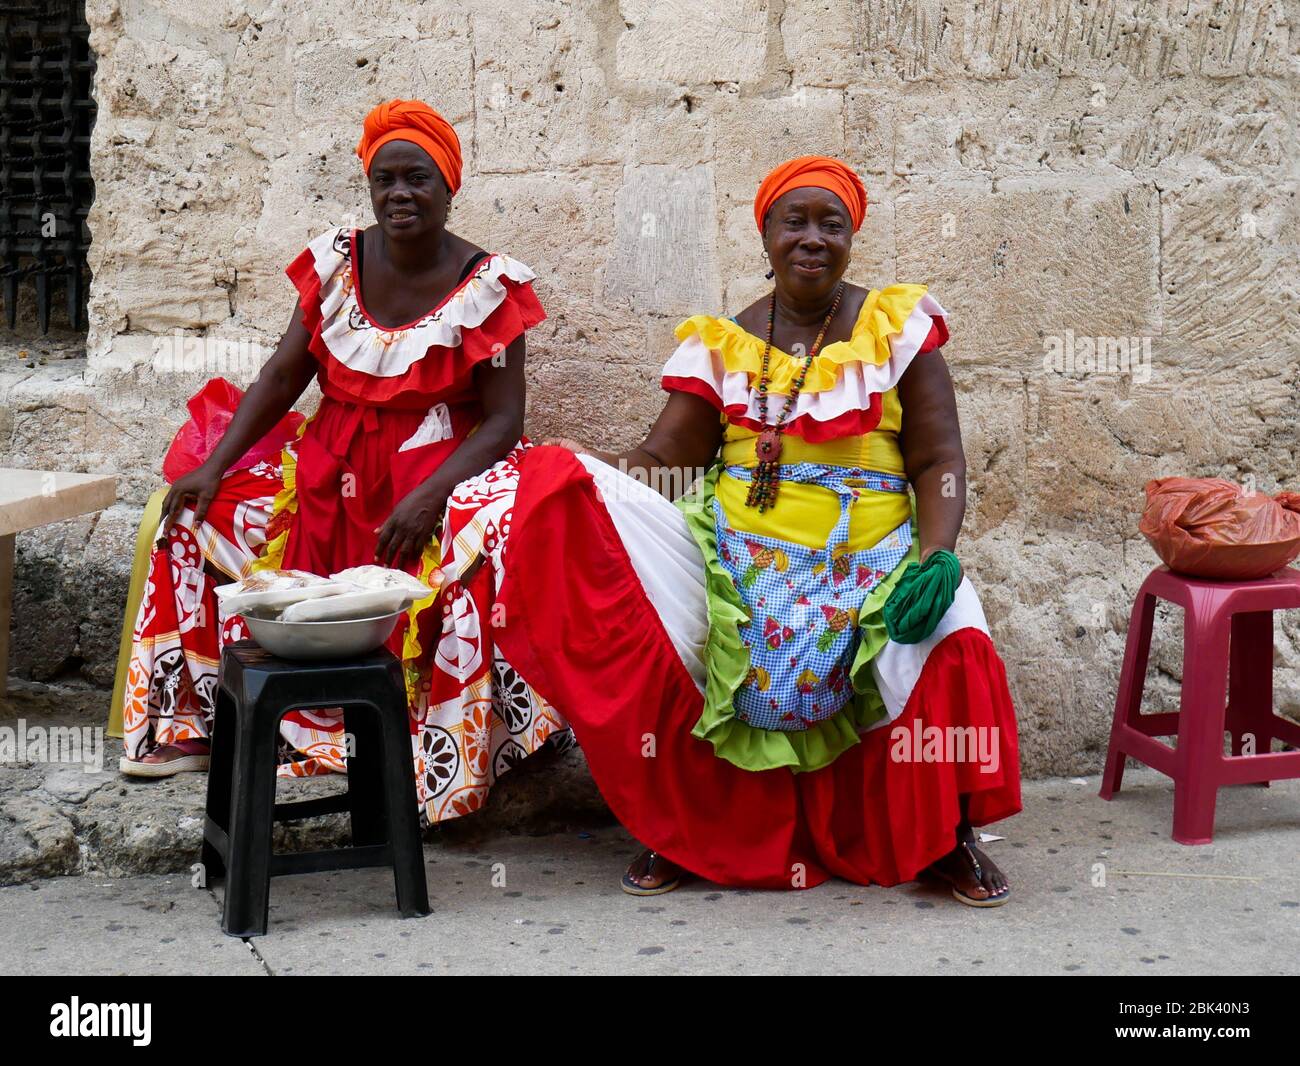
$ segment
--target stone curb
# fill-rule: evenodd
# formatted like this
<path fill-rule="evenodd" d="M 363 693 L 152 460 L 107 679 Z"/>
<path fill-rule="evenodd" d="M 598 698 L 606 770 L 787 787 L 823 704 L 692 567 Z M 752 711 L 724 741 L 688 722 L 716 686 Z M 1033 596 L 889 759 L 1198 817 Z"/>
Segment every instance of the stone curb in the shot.
<path fill-rule="evenodd" d="M 17 884 L 50 877 L 92 873 L 115 877 L 188 871 L 199 859 L 207 775 L 192 772 L 154 781 L 124 778 L 115 769 L 122 750 L 120 741 L 107 739 L 102 771 L 55 763 L 0 763 L 0 885 Z M 503 777 L 492 789 L 486 807 L 472 816 L 428 828 L 425 840 L 462 843 L 508 835 L 552 833 L 613 823 L 590 777 L 581 751 L 572 750 L 559 754 L 544 750 Z M 84 702 L 102 703 L 103 693 L 18 684 L 8 700 L 0 702 L 0 725 L 12 726 L 21 717 L 31 727 L 100 724 L 78 706 Z M 279 851 L 335 847 L 349 842 L 347 816 L 338 814 L 277 826 L 274 845 Z M 332 775 L 324 778 L 280 781 L 277 798 L 284 802 L 342 791 L 346 779 Z"/>

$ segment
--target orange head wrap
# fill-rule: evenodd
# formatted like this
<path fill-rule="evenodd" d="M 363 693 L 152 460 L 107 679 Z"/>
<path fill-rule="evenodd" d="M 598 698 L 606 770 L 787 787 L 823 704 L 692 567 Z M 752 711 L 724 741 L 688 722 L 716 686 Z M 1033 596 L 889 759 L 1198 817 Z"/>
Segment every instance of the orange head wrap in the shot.
<path fill-rule="evenodd" d="M 810 155 L 790 160 L 776 167 L 760 184 L 754 203 L 755 220 L 761 234 L 768 210 L 778 198 L 793 189 L 815 187 L 826 189 L 838 197 L 848 210 L 855 233 L 860 227 L 867 213 L 867 197 L 865 187 L 856 173 L 844 163 L 826 156 Z"/>
<path fill-rule="evenodd" d="M 422 102 L 396 99 L 377 105 L 365 118 L 363 134 L 356 150 L 363 163 L 365 172 L 369 174 L 374 156 L 383 145 L 394 140 L 404 140 L 415 144 L 428 153 L 439 169 L 451 194 L 455 194 L 461 183 L 462 158 L 459 140 L 453 128 L 441 115 Z"/>

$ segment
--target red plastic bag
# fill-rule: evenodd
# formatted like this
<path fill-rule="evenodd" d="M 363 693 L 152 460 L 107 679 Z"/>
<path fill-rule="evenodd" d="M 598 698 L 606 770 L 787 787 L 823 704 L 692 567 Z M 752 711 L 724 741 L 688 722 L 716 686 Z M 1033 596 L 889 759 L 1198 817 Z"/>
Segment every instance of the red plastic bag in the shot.
<path fill-rule="evenodd" d="M 1272 497 L 1260 492 L 1245 493 L 1237 483 L 1222 479 L 1173 477 L 1153 480 L 1146 484 L 1147 505 L 1139 526 L 1163 562 L 1176 572 L 1201 577 L 1244 580 L 1265 577 L 1289 564 L 1300 555 L 1300 494 L 1284 492 Z"/>
<path fill-rule="evenodd" d="M 186 403 L 191 416 L 175 435 L 163 461 L 162 472 L 168 484 L 197 468 L 208 458 L 226 431 L 244 394 L 238 387 L 223 378 L 213 378 Z M 229 469 L 234 470 L 249 468 L 264 460 L 277 458 L 284 444 L 294 438 L 304 419 L 303 415 L 290 411 L 269 432 Z"/>

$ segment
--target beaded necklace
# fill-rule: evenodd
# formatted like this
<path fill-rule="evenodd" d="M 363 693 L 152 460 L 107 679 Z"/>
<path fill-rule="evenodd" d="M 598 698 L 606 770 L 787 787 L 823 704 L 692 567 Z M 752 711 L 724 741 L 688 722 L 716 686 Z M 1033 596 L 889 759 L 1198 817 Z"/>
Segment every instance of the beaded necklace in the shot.
<path fill-rule="evenodd" d="M 784 425 L 805 383 L 812 362 L 819 350 L 831 322 L 837 313 L 845 286 L 842 280 L 838 286 L 829 312 L 813 344 L 806 357 L 777 422 L 773 425 L 767 425 L 767 399 L 769 387 L 770 356 L 774 329 L 776 299 L 774 291 L 770 299 L 767 332 L 759 385 L 759 402 L 760 420 L 764 427 L 756 441 L 756 456 L 759 461 L 753 474 L 746 502 L 747 506 L 757 507 L 760 514 L 775 504 L 780 477 L 779 470 Z"/>

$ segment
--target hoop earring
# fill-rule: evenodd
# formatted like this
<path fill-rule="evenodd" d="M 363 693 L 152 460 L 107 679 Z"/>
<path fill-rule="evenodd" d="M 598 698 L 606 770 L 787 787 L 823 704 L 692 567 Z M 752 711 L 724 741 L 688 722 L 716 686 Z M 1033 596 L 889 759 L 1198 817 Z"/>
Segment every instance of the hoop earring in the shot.
<path fill-rule="evenodd" d="M 764 277 L 769 280 L 774 279 L 774 270 L 769 268 Z M 770 259 L 768 251 L 764 250 L 761 256 L 763 260 L 768 262 L 770 267 Z"/>

